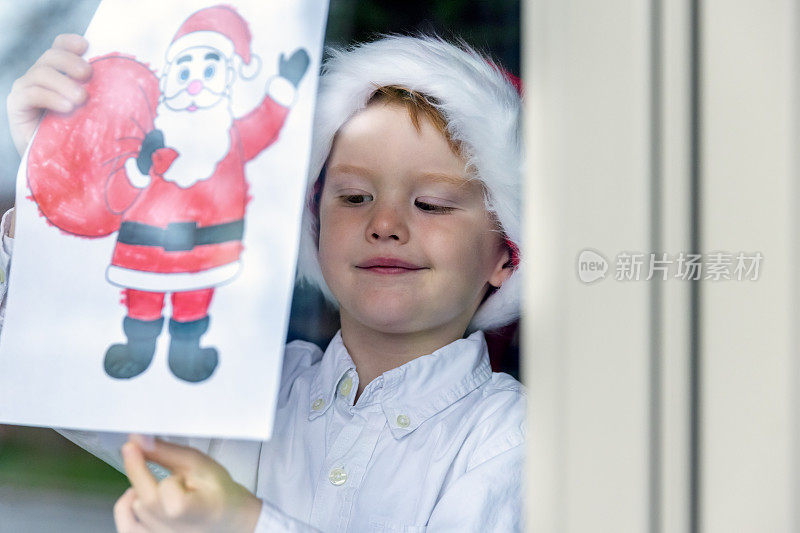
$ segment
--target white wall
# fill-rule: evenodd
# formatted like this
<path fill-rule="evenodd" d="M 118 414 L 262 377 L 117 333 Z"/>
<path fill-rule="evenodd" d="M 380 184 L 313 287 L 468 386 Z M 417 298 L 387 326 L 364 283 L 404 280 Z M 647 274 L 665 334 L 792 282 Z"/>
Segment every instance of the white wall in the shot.
<path fill-rule="evenodd" d="M 798 82 L 798 4 L 789 0 L 667 0 L 633 1 L 543 0 L 524 4 L 529 172 L 526 187 L 526 241 L 528 253 L 524 342 L 525 376 L 530 392 L 528 522 L 530 531 L 558 532 L 605 531 L 787 532 L 800 530 L 797 497 L 800 493 L 800 361 L 798 357 L 800 285 L 794 272 L 800 258 L 798 200 L 800 89 Z M 763 254 L 758 281 L 615 281 L 615 256 L 621 251 L 684 253 L 688 251 Z M 607 279 L 586 285 L 577 278 L 576 257 L 584 247 L 600 251 L 610 263 Z"/>
<path fill-rule="evenodd" d="M 525 342 L 527 354 L 525 377 L 530 397 L 530 472 L 528 520 L 532 532 L 641 531 L 647 526 L 648 414 L 648 324 L 649 288 L 645 282 L 616 282 L 612 266 L 606 278 L 588 286 L 578 279 L 575 261 L 584 248 L 596 249 L 611 262 L 620 251 L 649 251 L 648 108 L 648 12 L 646 4 L 626 1 L 588 2 L 553 0 L 526 4 L 526 79 L 529 176 L 526 195 L 527 290 Z"/>
<path fill-rule="evenodd" d="M 759 251 L 765 256 L 760 279 L 753 283 L 708 283 L 703 287 L 702 396 L 701 478 L 702 532 L 758 531 L 781 532 L 798 531 L 790 522 L 797 495 L 791 491 L 797 443 L 792 441 L 792 430 L 797 418 L 797 339 L 794 332 L 798 327 L 797 261 L 797 153 L 798 147 L 796 106 L 800 98 L 797 82 L 797 4 L 789 0 L 747 1 L 716 0 L 704 2 L 702 14 L 704 34 L 702 170 L 703 240 L 705 249 Z"/>

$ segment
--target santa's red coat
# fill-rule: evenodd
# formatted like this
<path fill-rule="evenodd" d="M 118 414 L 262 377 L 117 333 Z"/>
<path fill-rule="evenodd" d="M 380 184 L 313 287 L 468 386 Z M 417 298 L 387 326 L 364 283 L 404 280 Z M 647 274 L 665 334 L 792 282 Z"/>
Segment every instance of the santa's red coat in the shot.
<path fill-rule="evenodd" d="M 146 133 L 153 129 L 159 94 L 158 79 L 147 66 L 128 56 L 110 54 L 91 60 L 94 74 L 86 84 L 89 101 L 69 115 L 50 113 L 45 116 L 31 145 L 27 161 L 27 173 L 31 196 L 48 222 L 70 234 L 91 238 L 107 236 L 129 222 L 163 229 L 174 223 L 194 223 L 200 228 L 243 220 L 248 199 L 244 165 L 276 140 L 289 110 L 268 96 L 250 113 L 234 121 L 230 129 L 230 151 L 218 164 L 212 176 L 184 189 L 162 178 L 173 159 L 181 156 L 168 148 L 154 152 L 149 186 L 139 189 L 130 183 L 124 167 L 125 160 L 137 156 Z M 162 247 L 117 242 L 108 271 L 108 281 L 123 287 L 156 292 L 170 292 L 213 287 L 236 275 L 242 245 L 240 237 L 217 244 L 203 244 L 180 251 L 171 251 Z"/>
<path fill-rule="evenodd" d="M 132 222 L 165 229 L 172 223 L 196 223 L 199 228 L 240 221 L 244 218 L 248 195 L 248 187 L 244 171 L 245 163 L 255 157 L 276 140 L 288 113 L 288 109 L 266 96 L 258 107 L 245 116 L 235 120 L 230 128 L 230 151 L 218 164 L 212 176 L 184 189 L 159 174 L 166 168 L 159 168 L 158 159 L 164 157 L 163 149 L 155 154 L 150 184 L 141 191 L 133 202 L 123 213 L 121 223 Z M 160 246 L 146 246 L 117 242 L 107 276 L 111 283 L 124 287 L 157 292 L 173 292 L 215 286 L 232 278 L 238 271 L 240 254 L 243 248 L 240 238 L 227 242 L 197 245 L 191 250 L 169 251 Z M 128 187 L 116 187 L 112 183 L 107 190 L 109 206 L 129 199 Z M 114 178 L 120 179 L 124 172 Z"/>

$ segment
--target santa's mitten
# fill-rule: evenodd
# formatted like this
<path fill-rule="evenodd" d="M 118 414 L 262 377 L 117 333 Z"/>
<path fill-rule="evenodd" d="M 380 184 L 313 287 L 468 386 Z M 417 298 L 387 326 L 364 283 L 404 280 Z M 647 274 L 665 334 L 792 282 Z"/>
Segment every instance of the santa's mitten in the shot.
<path fill-rule="evenodd" d="M 154 152 L 164 147 L 164 138 L 163 133 L 159 130 L 152 130 L 145 136 L 139 154 L 136 159 L 136 163 L 139 170 L 143 175 L 148 175 L 153 164 L 153 160 L 152 160 Z"/>
<path fill-rule="evenodd" d="M 178 153 L 173 149 L 161 146 L 153 151 L 143 149 L 138 158 L 130 158 L 125 163 L 125 171 L 129 184 L 137 188 L 146 188 L 150 183 L 152 175 L 162 176 L 169 168 L 177 157 Z M 144 152 L 148 152 L 146 156 L 141 155 Z M 147 143 L 146 139 L 142 146 Z"/>
<path fill-rule="evenodd" d="M 278 72 L 280 77 L 284 78 L 288 81 L 295 87 L 297 87 L 307 70 L 310 63 L 310 59 L 306 50 L 301 48 L 297 50 L 288 58 L 282 53 L 279 59 L 279 67 Z"/>
<path fill-rule="evenodd" d="M 27 162 L 27 177 L 33 200 L 50 223 L 69 233 L 90 237 L 101 237 L 118 230 L 122 212 L 128 208 L 142 190 L 130 184 L 125 169 L 126 160 L 138 157 L 147 133 L 152 130 L 159 95 L 158 80 L 148 67 L 129 57 L 111 54 L 91 60 L 93 75 L 85 86 L 89 97 L 86 104 L 69 114 L 49 113 L 45 115 L 31 144 Z"/>
<path fill-rule="evenodd" d="M 164 148 L 164 138 L 163 133 L 159 130 L 151 130 L 145 137 L 142 143 L 137 157 L 127 159 L 125 163 L 125 172 L 131 185 L 137 188 L 143 188 L 148 186 L 151 180 L 150 176 L 150 172 L 154 165 L 154 154 L 158 151 Z"/>

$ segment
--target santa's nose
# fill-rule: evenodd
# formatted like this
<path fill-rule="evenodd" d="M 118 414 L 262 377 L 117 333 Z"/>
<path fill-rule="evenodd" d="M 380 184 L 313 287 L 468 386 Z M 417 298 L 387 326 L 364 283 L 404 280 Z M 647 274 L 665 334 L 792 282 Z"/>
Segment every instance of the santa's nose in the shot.
<path fill-rule="evenodd" d="M 190 95 L 195 95 L 199 93 L 203 88 L 203 83 L 199 80 L 194 80 L 188 85 L 187 90 Z"/>

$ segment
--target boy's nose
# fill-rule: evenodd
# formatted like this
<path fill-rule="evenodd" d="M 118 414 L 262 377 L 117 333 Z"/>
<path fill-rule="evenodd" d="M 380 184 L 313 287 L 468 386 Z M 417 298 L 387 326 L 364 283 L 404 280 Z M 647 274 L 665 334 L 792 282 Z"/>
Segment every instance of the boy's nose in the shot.
<path fill-rule="evenodd" d="M 401 244 L 408 241 L 409 232 L 405 221 L 397 209 L 389 207 L 376 207 L 367 229 L 367 239 L 371 241 L 377 241 L 386 240 L 395 241 Z"/>

